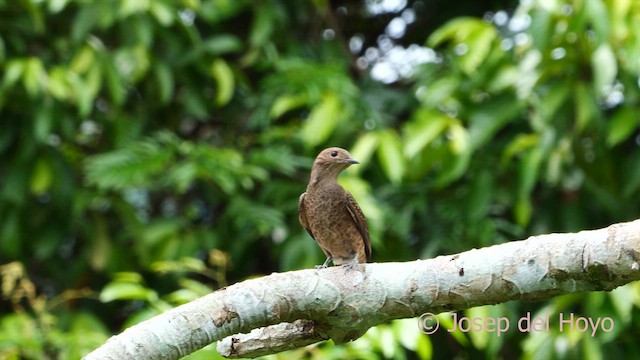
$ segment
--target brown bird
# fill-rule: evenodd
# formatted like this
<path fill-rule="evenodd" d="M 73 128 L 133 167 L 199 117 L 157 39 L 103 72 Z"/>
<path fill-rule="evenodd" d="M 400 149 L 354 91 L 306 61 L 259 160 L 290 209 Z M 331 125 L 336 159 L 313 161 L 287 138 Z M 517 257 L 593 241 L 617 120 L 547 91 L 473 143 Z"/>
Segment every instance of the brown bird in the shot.
<path fill-rule="evenodd" d="M 319 268 L 324 268 L 331 260 L 336 266 L 345 264 L 351 269 L 358 263 L 364 263 L 371 260 L 371 244 L 366 220 L 359 206 L 351 194 L 338 184 L 337 177 L 343 170 L 353 164 L 359 164 L 346 149 L 331 147 L 321 151 L 314 161 L 307 190 L 299 197 L 299 220 L 301 224 L 318 244 L 328 258 Z"/>

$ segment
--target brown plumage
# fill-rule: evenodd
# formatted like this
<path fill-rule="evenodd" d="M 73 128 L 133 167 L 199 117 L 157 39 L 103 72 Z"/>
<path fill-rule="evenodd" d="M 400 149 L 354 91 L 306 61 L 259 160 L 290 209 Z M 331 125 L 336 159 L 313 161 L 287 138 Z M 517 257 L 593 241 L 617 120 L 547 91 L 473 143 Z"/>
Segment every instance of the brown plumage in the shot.
<path fill-rule="evenodd" d="M 371 260 L 371 245 L 366 220 L 359 206 L 351 194 L 338 184 L 337 177 L 343 170 L 353 164 L 359 164 L 357 160 L 353 159 L 347 150 L 335 146 L 321 151 L 315 160 L 311 172 L 310 180 L 305 193 L 301 194 L 299 201 L 299 219 L 301 224 L 317 242 L 327 257 L 322 267 L 326 267 L 330 260 L 336 265 L 347 264 L 351 269 L 358 263 L 364 263 Z"/>

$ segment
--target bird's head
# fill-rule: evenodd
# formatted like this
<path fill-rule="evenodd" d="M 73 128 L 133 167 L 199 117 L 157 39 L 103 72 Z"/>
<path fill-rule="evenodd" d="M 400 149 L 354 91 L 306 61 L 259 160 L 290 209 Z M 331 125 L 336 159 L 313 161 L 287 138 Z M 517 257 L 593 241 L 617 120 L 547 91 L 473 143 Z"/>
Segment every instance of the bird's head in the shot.
<path fill-rule="evenodd" d="M 331 147 L 321 151 L 315 159 L 312 170 L 312 178 L 318 180 L 321 178 L 331 178 L 336 179 L 340 172 L 353 164 L 359 164 L 359 162 L 353 158 L 347 150 L 337 147 Z"/>
<path fill-rule="evenodd" d="M 359 164 L 359 162 L 352 157 L 350 153 L 346 150 L 342 148 L 336 147 L 331 147 L 321 151 L 316 158 L 313 165 L 328 166 L 346 168 L 353 164 Z"/>

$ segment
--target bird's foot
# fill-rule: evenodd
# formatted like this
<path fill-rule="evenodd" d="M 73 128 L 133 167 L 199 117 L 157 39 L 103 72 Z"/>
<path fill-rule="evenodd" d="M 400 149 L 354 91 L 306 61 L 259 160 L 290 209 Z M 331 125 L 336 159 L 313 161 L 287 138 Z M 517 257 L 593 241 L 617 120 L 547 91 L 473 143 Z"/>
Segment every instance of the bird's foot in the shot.
<path fill-rule="evenodd" d="M 323 264 L 315 266 L 315 269 L 322 269 L 327 268 L 329 262 L 332 261 L 332 257 L 327 257 L 327 258 Z"/>
<path fill-rule="evenodd" d="M 346 272 L 353 270 L 358 263 L 359 263 L 357 253 L 356 255 L 352 261 L 343 265 L 345 269 Z"/>

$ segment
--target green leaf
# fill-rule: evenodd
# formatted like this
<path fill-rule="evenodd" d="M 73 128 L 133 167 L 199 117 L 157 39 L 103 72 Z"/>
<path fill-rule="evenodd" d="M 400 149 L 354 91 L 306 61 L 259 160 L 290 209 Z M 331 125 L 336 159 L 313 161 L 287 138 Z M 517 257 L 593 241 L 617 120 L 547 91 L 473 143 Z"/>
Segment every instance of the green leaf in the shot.
<path fill-rule="evenodd" d="M 162 247 L 166 241 L 166 239 L 174 237 L 178 234 L 183 225 L 183 218 L 167 219 L 160 218 L 148 224 L 141 232 L 138 236 L 139 238 L 137 244 L 143 248 L 151 249 L 160 246 Z"/>
<path fill-rule="evenodd" d="M 117 272 L 114 276 L 114 281 L 117 282 L 122 282 L 141 283 L 143 282 L 143 278 L 141 274 L 135 272 L 127 271 L 123 271 L 121 272 Z"/>
<path fill-rule="evenodd" d="M 125 96 L 125 92 L 123 80 L 111 61 L 106 60 L 102 62 L 104 69 L 104 77 L 106 81 L 107 88 L 111 99 L 115 105 L 120 105 L 124 102 Z"/>
<path fill-rule="evenodd" d="M 436 185 L 441 188 L 460 178 L 468 168 L 472 152 L 470 145 L 468 132 L 457 119 L 450 119 L 448 129 L 448 135 L 449 141 L 447 145 L 448 153 L 444 158 L 443 162 L 442 169 L 436 180 Z"/>
<path fill-rule="evenodd" d="M 158 272 L 162 274 L 165 274 L 173 272 L 179 273 L 190 272 L 195 272 L 202 273 L 207 271 L 207 266 L 202 260 L 194 258 L 187 257 L 183 257 L 178 260 L 172 260 L 158 261 L 151 264 L 151 268 L 154 272 Z"/>
<path fill-rule="evenodd" d="M 50 188 L 52 183 L 52 171 L 48 161 L 40 157 L 36 162 L 32 172 L 30 189 L 32 193 L 36 195 L 40 195 L 47 192 Z"/>
<path fill-rule="evenodd" d="M 41 329 L 37 322 L 32 315 L 26 312 L 10 312 L 0 318 L 0 341 L 3 345 L 3 355 L 7 353 L 11 356 L 11 347 L 17 347 L 14 358 L 8 357 L 9 360 L 25 358 L 45 358 L 46 356 L 43 350 L 45 346 L 43 343 L 44 339 Z"/>
<path fill-rule="evenodd" d="M 528 196 L 531 192 L 538 179 L 539 166 L 542 160 L 542 151 L 538 148 L 533 148 L 525 154 L 520 164 L 519 181 L 519 192 L 521 196 Z"/>
<path fill-rule="evenodd" d="M 509 122 L 514 120 L 523 107 L 523 104 L 516 99 L 513 95 L 506 95 L 493 98 L 472 110 L 468 116 L 469 120 L 469 137 L 470 147 L 475 150 L 491 141 L 496 133 L 506 126 Z"/>
<path fill-rule="evenodd" d="M 532 206 L 530 198 L 517 198 L 516 201 L 514 211 L 514 216 L 517 224 L 522 227 L 526 226 L 529 222 L 531 218 L 532 210 Z"/>
<path fill-rule="evenodd" d="M 142 45 L 136 45 L 136 46 L 125 48 L 121 48 L 115 52 L 112 59 L 114 67 L 120 76 L 130 84 L 134 84 L 141 80 L 147 73 L 149 69 L 151 60 L 149 50 Z"/>
<path fill-rule="evenodd" d="M 121 18 L 125 18 L 134 14 L 139 13 L 143 13 L 148 11 L 150 6 L 150 0 L 120 0 L 119 3 L 118 16 Z"/>
<path fill-rule="evenodd" d="M 34 121 L 33 131 L 34 138 L 37 142 L 44 143 L 48 138 L 52 131 L 54 127 L 53 110 L 51 106 L 43 104 L 37 109 L 36 109 Z"/>
<path fill-rule="evenodd" d="M 501 160 L 501 165 L 504 166 L 516 155 L 521 153 L 535 146 L 540 142 L 540 138 L 538 134 L 522 134 L 515 137 L 509 144 L 504 151 Z"/>
<path fill-rule="evenodd" d="M 74 91 L 74 96 L 79 115 L 83 117 L 87 116 L 91 111 L 93 103 L 93 99 L 88 91 L 85 91 L 85 84 L 82 78 L 78 77 L 72 77 L 72 84 Z"/>
<path fill-rule="evenodd" d="M 358 139 L 351 149 L 350 152 L 354 158 L 364 165 L 368 163 L 371 157 L 375 151 L 378 144 L 378 134 L 371 132 L 369 132 L 358 138 Z M 367 166 L 357 166 L 349 168 L 352 173 L 358 173 Z"/>
<path fill-rule="evenodd" d="M 433 357 L 433 345 L 428 336 L 422 336 L 417 339 L 419 340 L 418 341 L 416 347 L 416 352 L 418 355 L 420 359 L 432 359 Z"/>
<path fill-rule="evenodd" d="M 7 89 L 13 86 L 22 76 L 25 70 L 25 64 L 24 60 L 20 59 L 12 60 L 7 62 L 4 73 L 2 85 L 3 89 Z"/>
<path fill-rule="evenodd" d="M 450 41 L 454 41 L 457 43 L 463 41 L 473 30 L 477 25 L 478 19 L 469 17 L 460 17 L 449 21 L 432 33 L 427 40 L 427 45 L 431 47 L 437 47 L 440 45 Z"/>
<path fill-rule="evenodd" d="M 378 147 L 377 152 L 381 167 L 385 174 L 393 184 L 399 184 L 404 176 L 405 170 L 405 159 L 402 150 L 402 143 L 399 136 L 395 131 L 388 129 L 378 133 Z"/>
<path fill-rule="evenodd" d="M 276 228 L 281 228 L 284 223 L 283 213 L 277 209 L 269 206 L 262 205 L 251 201 L 244 197 L 236 197 L 231 200 L 226 214 L 235 222 L 237 229 L 244 229 L 248 227 L 254 232 L 260 236 L 264 236 L 271 233 Z"/>
<path fill-rule="evenodd" d="M 477 331 L 469 331 L 468 334 L 475 348 L 482 350 L 486 349 L 489 342 L 489 336 L 496 336 L 496 333 L 491 333 L 484 329 Z M 490 318 L 491 315 L 488 310 L 488 306 L 477 306 L 472 308 L 468 309 L 464 312 L 467 317 L 471 319 L 482 319 L 485 321 Z M 470 323 L 471 329 L 473 329 L 473 324 Z"/>
<path fill-rule="evenodd" d="M 459 62 L 462 70 L 467 74 L 472 74 L 476 72 L 478 68 L 488 57 L 492 49 L 492 45 L 497 37 L 498 33 L 495 27 L 491 24 L 476 18 L 466 17 L 458 17 L 442 26 L 432 33 L 427 42 L 430 47 L 436 47 L 446 42 L 451 42 L 451 47 L 461 46 L 466 49 L 459 57 Z"/>
<path fill-rule="evenodd" d="M 90 46 L 88 45 L 81 48 L 76 54 L 71 61 L 69 68 L 70 70 L 79 74 L 84 74 L 90 69 L 95 66 L 96 59 L 96 55 L 95 50 Z"/>
<path fill-rule="evenodd" d="M 607 136 L 607 146 L 612 147 L 629 138 L 638 127 L 640 123 L 640 117 L 638 114 L 636 109 L 628 107 L 623 107 L 615 112 L 611 118 Z"/>
<path fill-rule="evenodd" d="M 640 189 L 640 153 L 637 152 L 630 156 L 626 159 L 623 165 L 623 168 L 627 169 L 623 178 L 628 179 L 624 185 L 622 189 L 622 193 L 625 198 L 632 198 L 634 193 Z"/>
<path fill-rule="evenodd" d="M 163 296 L 163 299 L 173 304 L 184 304 L 188 302 L 193 301 L 212 292 L 212 288 L 206 288 L 209 290 L 205 292 L 196 292 L 191 290 L 183 289 L 178 290 Z"/>
<path fill-rule="evenodd" d="M 262 5 L 255 8 L 254 19 L 249 39 L 249 44 L 253 47 L 261 47 L 270 39 L 274 29 L 274 23 L 275 21 L 274 16 L 275 10 L 271 2 L 264 2 Z"/>
<path fill-rule="evenodd" d="M 468 48 L 467 52 L 460 57 L 461 67 L 467 74 L 475 74 L 480 66 L 488 57 L 493 47 L 494 41 L 498 35 L 497 31 L 492 25 L 482 21 L 480 21 L 475 28 L 464 41 L 464 43 Z M 500 49 L 497 46 L 496 49 Z"/>
<path fill-rule="evenodd" d="M 151 300 L 159 298 L 157 294 L 154 290 L 149 289 L 138 283 L 114 281 L 107 284 L 102 290 L 99 296 L 101 302 L 110 302 L 116 300 Z"/>
<path fill-rule="evenodd" d="M 23 78 L 23 83 L 28 94 L 33 97 L 37 96 L 41 93 L 43 84 L 46 84 L 47 80 L 47 74 L 45 70 L 42 61 L 38 58 L 32 57 L 26 60 L 25 59 Z"/>
<path fill-rule="evenodd" d="M 590 0 L 584 2 L 584 7 L 587 17 L 595 32 L 596 38 L 600 44 L 605 44 L 605 43 L 609 37 L 610 27 L 608 8 L 602 0 Z"/>
<path fill-rule="evenodd" d="M 420 331 L 416 331 L 418 326 L 416 326 L 417 320 L 415 319 L 403 319 L 399 320 L 395 320 L 390 324 L 394 333 L 394 338 L 404 347 L 415 352 L 418 344 L 418 339 L 421 337 L 425 337 Z"/>
<path fill-rule="evenodd" d="M 93 66 L 87 73 L 85 79 L 84 87 L 83 91 L 88 93 L 89 102 L 92 104 L 99 93 L 102 87 L 102 69 L 97 66 Z"/>
<path fill-rule="evenodd" d="M 592 89 L 582 82 L 579 82 L 575 89 L 576 115 L 576 129 L 580 132 L 583 130 L 598 117 L 600 116 L 600 110 Z"/>
<path fill-rule="evenodd" d="M 125 189 L 130 187 L 149 186 L 156 184 L 157 176 L 163 173 L 174 158 L 175 139 L 157 139 L 162 137 L 158 136 L 154 138 L 145 139 L 126 148 L 103 153 L 87 158 L 85 166 L 86 177 L 90 184 L 94 184 L 104 189 Z"/>
<path fill-rule="evenodd" d="M 308 103 L 308 97 L 304 94 L 298 94 L 294 95 L 286 94 L 276 98 L 271 107 L 269 114 L 271 118 L 278 118 L 289 111 L 303 106 Z"/>
<path fill-rule="evenodd" d="M 518 63 L 518 78 L 516 84 L 516 92 L 519 99 L 529 99 L 533 94 L 539 81 L 541 77 L 541 65 L 543 58 L 540 51 L 532 50 L 526 53 Z"/>
<path fill-rule="evenodd" d="M 310 147 L 313 147 L 326 141 L 329 137 L 337 125 L 342 107 L 338 98 L 331 93 L 327 93 L 322 98 L 320 102 L 314 106 L 308 117 L 303 124 L 302 131 L 302 136 L 304 143 Z"/>
<path fill-rule="evenodd" d="M 450 154 L 452 155 L 449 159 L 445 161 L 441 171 L 436 180 L 436 185 L 441 188 L 447 185 L 463 176 L 465 172 L 468 168 L 471 157 L 471 151 L 466 151 L 458 154 Z"/>
<path fill-rule="evenodd" d="M 568 177 L 562 178 L 562 167 L 564 163 L 569 161 L 572 156 L 570 138 L 563 138 L 557 142 L 547 157 L 547 165 L 546 178 L 549 183 L 556 184 L 562 180 L 568 180 Z"/>
<path fill-rule="evenodd" d="M 244 0 L 236 0 L 232 1 L 226 0 L 206 1 L 196 0 L 183 0 L 182 3 L 187 7 L 194 9 L 199 9 L 198 15 L 201 15 L 203 19 L 212 24 L 220 23 L 235 16 L 250 5 L 255 4 L 255 2 Z"/>
<path fill-rule="evenodd" d="M 552 15 L 549 10 L 540 7 L 531 11 L 530 18 L 531 16 L 530 35 L 534 48 L 542 52 L 546 52 L 553 30 Z"/>
<path fill-rule="evenodd" d="M 64 342 L 65 346 L 57 349 L 56 355 L 60 358 L 71 359 L 79 359 L 98 347 L 106 341 L 110 333 L 106 326 L 98 316 L 84 312 L 74 312 L 70 314 L 71 324 L 68 331 L 65 331 L 64 338 Z M 55 333 L 57 329 L 51 331 L 51 336 Z"/>
<path fill-rule="evenodd" d="M 615 1 L 607 4 L 611 11 L 609 18 L 611 22 L 611 37 L 619 41 L 626 38 L 629 33 L 629 26 L 628 19 L 636 14 L 637 8 L 637 4 L 632 0 L 623 0 L 619 1 Z M 633 56 L 629 58 L 638 58 Z M 636 8 L 632 6 L 636 4 Z M 637 50 L 637 45 L 635 46 Z"/>
<path fill-rule="evenodd" d="M 212 55 L 219 56 L 224 54 L 229 53 L 237 52 L 241 50 L 243 46 L 242 41 L 235 36 L 230 34 L 221 34 L 219 35 L 211 36 L 202 42 L 200 46 L 204 52 Z"/>
<path fill-rule="evenodd" d="M 185 193 L 193 183 L 196 179 L 198 170 L 197 165 L 191 162 L 176 163 L 166 174 L 166 183 L 171 185 L 175 187 L 177 192 L 181 194 Z"/>
<path fill-rule="evenodd" d="M 590 336 L 586 336 L 582 335 L 580 340 L 582 347 L 582 351 L 585 360 L 599 360 L 605 358 L 602 347 L 600 341 L 597 341 L 595 337 Z"/>
<path fill-rule="evenodd" d="M 542 158 L 542 152 L 540 148 L 536 147 L 526 153 L 520 163 L 518 182 L 518 192 L 515 210 L 515 215 L 516 223 L 523 227 L 529 223 L 532 213 L 532 207 L 530 195 L 534 187 L 538 180 L 538 174 Z"/>
<path fill-rule="evenodd" d="M 55 67 L 50 71 L 49 76 L 49 80 L 47 84 L 47 89 L 49 93 L 58 100 L 64 101 L 68 100 L 72 92 L 71 86 L 68 80 L 68 76 L 70 76 L 65 68 L 59 67 Z"/>
<path fill-rule="evenodd" d="M 628 284 L 624 286 L 619 287 L 609 293 L 608 294 L 619 318 L 626 322 L 630 321 L 632 317 L 632 313 L 634 306 L 633 300 L 636 295 L 639 288 L 637 282 L 632 284 Z"/>
<path fill-rule="evenodd" d="M 417 93 L 418 99 L 425 105 L 433 107 L 438 107 L 443 104 L 451 105 L 452 104 L 456 106 L 449 106 L 457 109 L 460 106 L 459 101 L 455 98 L 455 94 L 461 85 L 461 78 L 453 74 L 448 74 L 448 76 L 437 78 L 430 82 L 428 87 L 421 87 Z"/>
<path fill-rule="evenodd" d="M 22 222 L 23 220 L 19 211 L 15 210 L 9 210 L 4 213 L 3 225 L 0 229 L 0 235 L 3 240 L 0 244 L 0 251 L 8 258 L 17 258 L 20 253 L 23 246 L 22 238 L 21 234 L 22 230 Z M 23 196 L 21 192 L 18 196 Z M 8 197 L 4 196 L 2 197 L 6 199 Z"/>
<path fill-rule="evenodd" d="M 489 92 L 496 93 L 506 91 L 510 91 L 518 82 L 520 74 L 516 65 L 504 65 L 497 69 L 497 72 L 492 78 L 488 79 L 487 89 Z"/>
<path fill-rule="evenodd" d="M 6 47 L 4 39 L 0 37 L 0 64 L 4 64 L 6 61 Z"/>
<path fill-rule="evenodd" d="M 382 326 L 384 327 L 379 327 L 380 331 L 380 335 L 376 337 L 378 341 L 381 348 L 383 357 L 389 359 L 393 358 L 397 358 L 396 353 L 397 349 L 396 348 L 396 342 L 388 326 Z"/>
<path fill-rule="evenodd" d="M 104 218 L 100 217 L 96 217 L 93 222 L 93 237 L 90 243 L 90 254 L 89 259 L 92 269 L 98 271 L 103 271 L 108 263 L 111 255 L 112 246 L 108 227 Z"/>
<path fill-rule="evenodd" d="M 158 62 L 154 67 L 154 71 L 156 79 L 158 86 L 159 98 L 158 100 L 161 105 L 167 104 L 172 98 L 174 92 L 174 88 L 175 84 L 173 74 L 171 69 L 166 63 L 162 62 Z"/>
<path fill-rule="evenodd" d="M 168 4 L 164 2 L 160 1 L 151 1 L 149 9 L 151 13 L 158 22 L 165 27 L 170 27 L 173 23 L 177 15 L 173 8 Z"/>
<path fill-rule="evenodd" d="M 608 43 L 603 43 L 592 53 L 592 68 L 594 76 L 593 83 L 594 88 L 597 94 L 607 95 L 616 78 L 618 72 L 617 67 L 617 61 L 614 53 Z"/>
<path fill-rule="evenodd" d="M 209 113 L 208 102 L 204 97 L 202 93 L 198 91 L 199 88 L 194 86 L 183 89 L 184 94 L 181 94 L 181 98 L 184 102 L 184 108 L 187 113 L 192 116 L 199 120 L 203 120 L 209 117 L 210 111 Z"/>
<path fill-rule="evenodd" d="M 115 22 L 118 11 L 118 1 L 95 1 L 79 7 L 79 11 L 72 22 L 71 36 L 74 41 L 79 42 L 86 40 L 88 34 L 95 28 L 108 28 Z"/>
<path fill-rule="evenodd" d="M 44 33 L 45 29 L 45 17 L 43 13 L 43 7 L 38 4 L 34 2 L 24 2 L 20 4 L 26 8 L 30 16 L 31 21 L 29 25 L 33 30 L 39 34 Z"/>
<path fill-rule="evenodd" d="M 52 14 L 56 14 L 63 10 L 71 0 L 50 0 L 49 3 L 48 11 Z"/>
<path fill-rule="evenodd" d="M 469 132 L 459 122 L 455 121 L 449 123 L 449 128 L 448 128 L 450 140 L 450 148 L 453 153 L 459 155 L 468 152 L 470 149 Z"/>
<path fill-rule="evenodd" d="M 454 324 L 454 319 L 451 312 L 441 313 L 437 315 L 438 320 L 440 325 L 439 329 L 453 329 L 458 326 Z M 467 337 L 459 329 L 457 330 L 449 332 L 451 336 L 456 340 L 458 344 L 465 346 L 465 347 L 469 345 L 469 341 Z"/>
<path fill-rule="evenodd" d="M 449 118 L 444 114 L 422 107 L 415 112 L 411 120 L 407 122 L 403 129 L 403 133 L 404 153 L 407 158 L 412 158 L 427 147 L 435 138 L 443 133 L 449 122 Z"/>
<path fill-rule="evenodd" d="M 211 68 L 212 75 L 217 84 L 216 103 L 219 106 L 224 106 L 230 101 L 233 96 L 235 85 L 233 71 L 225 61 L 219 58 L 213 61 Z"/>
<path fill-rule="evenodd" d="M 546 128 L 557 119 L 557 113 L 567 102 L 574 89 L 574 85 L 571 81 L 567 80 L 558 83 L 554 83 L 545 93 L 541 94 L 540 98 L 538 99 L 535 107 L 537 111 L 536 115 L 532 120 L 532 125 L 536 131 L 540 131 L 545 128 Z"/>
<path fill-rule="evenodd" d="M 489 171 L 483 171 L 473 178 L 471 184 L 471 189 L 466 208 L 466 212 L 470 221 L 475 222 L 481 221 L 485 219 L 489 211 L 493 199 L 495 195 L 493 180 L 495 179 Z"/>

